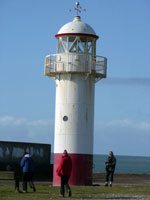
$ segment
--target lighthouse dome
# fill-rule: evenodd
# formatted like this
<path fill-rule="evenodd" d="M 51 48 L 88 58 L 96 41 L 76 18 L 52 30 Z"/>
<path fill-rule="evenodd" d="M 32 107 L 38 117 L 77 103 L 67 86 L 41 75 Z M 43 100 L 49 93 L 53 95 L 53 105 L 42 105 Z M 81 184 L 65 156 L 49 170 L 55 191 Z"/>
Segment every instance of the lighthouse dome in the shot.
<path fill-rule="evenodd" d="M 73 21 L 68 23 L 61 27 L 57 34 L 56 33 L 56 37 L 58 37 L 68 35 L 82 35 L 87 36 L 85 35 L 93 37 L 98 38 L 98 37 L 95 32 L 91 26 L 81 21 L 80 16 L 75 16 Z"/>

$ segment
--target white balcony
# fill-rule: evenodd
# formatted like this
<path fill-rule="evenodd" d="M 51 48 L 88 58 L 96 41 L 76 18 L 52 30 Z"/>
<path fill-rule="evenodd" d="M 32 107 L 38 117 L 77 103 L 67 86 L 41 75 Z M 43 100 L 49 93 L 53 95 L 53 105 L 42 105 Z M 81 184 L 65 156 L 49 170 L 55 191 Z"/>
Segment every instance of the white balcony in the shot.
<path fill-rule="evenodd" d="M 105 57 L 99 56 L 95 56 L 87 54 L 66 53 L 65 53 L 61 53 L 63 54 L 54 54 L 46 56 L 45 63 L 44 75 L 47 76 L 54 77 L 58 74 L 65 73 L 81 73 L 90 74 L 94 75 L 96 79 L 102 78 L 106 78 L 107 64 L 107 60 Z"/>

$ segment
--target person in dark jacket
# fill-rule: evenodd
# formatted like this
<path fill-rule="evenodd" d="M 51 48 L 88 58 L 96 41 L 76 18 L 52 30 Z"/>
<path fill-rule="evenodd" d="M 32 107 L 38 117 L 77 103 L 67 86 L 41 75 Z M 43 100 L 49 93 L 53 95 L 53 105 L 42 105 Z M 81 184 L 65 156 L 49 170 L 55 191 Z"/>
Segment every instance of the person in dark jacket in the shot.
<path fill-rule="evenodd" d="M 27 192 L 27 182 L 29 182 L 30 186 L 33 190 L 34 192 L 36 191 L 33 181 L 33 176 L 34 166 L 32 157 L 30 156 L 28 152 L 25 152 L 22 159 L 21 158 L 20 166 L 22 167 L 23 175 L 23 192 Z"/>
<path fill-rule="evenodd" d="M 67 152 L 67 150 L 64 150 L 63 155 L 62 153 L 62 158 L 58 167 L 56 171 L 57 175 L 61 177 L 61 184 L 60 193 L 64 198 L 65 192 L 65 188 L 67 193 L 68 191 L 68 194 L 69 198 L 71 195 L 71 189 L 68 183 L 71 173 L 72 169 L 72 161 L 70 157 Z"/>
<path fill-rule="evenodd" d="M 19 175 L 20 169 L 20 165 L 19 161 L 17 161 L 14 168 L 14 174 L 15 186 L 15 190 L 18 190 L 16 191 L 20 192 L 19 187 Z"/>
<path fill-rule="evenodd" d="M 113 181 L 113 177 L 116 165 L 116 159 L 112 151 L 110 151 L 109 154 L 108 158 L 105 162 L 106 168 L 106 175 L 105 186 L 108 186 L 109 178 L 110 178 L 110 184 L 109 185 L 112 186 Z"/>

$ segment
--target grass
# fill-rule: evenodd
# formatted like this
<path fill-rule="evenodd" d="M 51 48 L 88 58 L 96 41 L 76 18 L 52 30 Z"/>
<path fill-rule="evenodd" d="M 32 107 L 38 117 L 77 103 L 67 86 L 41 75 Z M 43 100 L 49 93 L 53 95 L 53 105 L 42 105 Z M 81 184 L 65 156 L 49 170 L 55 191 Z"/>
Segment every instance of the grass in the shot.
<path fill-rule="evenodd" d="M 128 199 L 126 200 L 133 199 L 150 199 L 150 186 L 113 186 L 112 188 L 108 187 L 107 188 L 103 186 L 98 187 L 94 187 L 90 186 L 92 187 L 72 187 L 72 192 L 73 194 L 71 198 L 70 198 L 66 196 L 65 200 L 71 199 L 76 200 L 86 200 L 111 199 Z M 38 185 L 36 186 L 37 190 L 38 191 L 34 193 L 30 188 L 27 193 L 19 193 L 14 191 L 14 187 L 12 186 L 0 186 L 0 200 L 53 200 L 57 199 L 58 200 L 63 199 L 63 198 L 59 196 L 59 192 L 60 188 L 58 187 L 50 187 L 46 185 Z"/>

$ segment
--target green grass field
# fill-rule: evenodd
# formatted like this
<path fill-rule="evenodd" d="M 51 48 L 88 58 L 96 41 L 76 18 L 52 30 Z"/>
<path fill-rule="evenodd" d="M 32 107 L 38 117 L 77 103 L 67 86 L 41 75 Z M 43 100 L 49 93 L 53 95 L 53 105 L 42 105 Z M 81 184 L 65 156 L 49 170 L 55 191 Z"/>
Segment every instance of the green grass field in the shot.
<path fill-rule="evenodd" d="M 72 197 L 70 198 L 66 195 L 65 199 L 72 199 L 77 200 L 82 199 L 84 200 L 89 199 L 93 200 L 100 199 L 140 199 L 140 200 L 145 199 L 150 199 L 150 186 L 113 186 L 112 188 L 108 187 L 101 186 L 97 187 L 91 187 L 72 187 Z M 45 185 L 38 185 L 36 186 L 37 190 L 38 191 L 34 193 L 30 188 L 27 193 L 19 193 L 14 191 L 14 186 L 0 186 L 0 200 L 51 200 L 55 199 L 60 200 L 58 199 L 63 199 L 65 198 L 59 196 L 59 187 L 52 187 Z"/>

